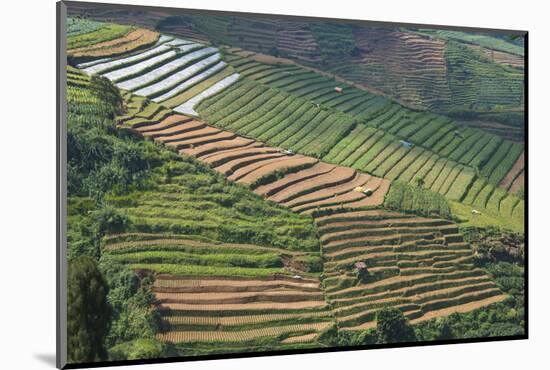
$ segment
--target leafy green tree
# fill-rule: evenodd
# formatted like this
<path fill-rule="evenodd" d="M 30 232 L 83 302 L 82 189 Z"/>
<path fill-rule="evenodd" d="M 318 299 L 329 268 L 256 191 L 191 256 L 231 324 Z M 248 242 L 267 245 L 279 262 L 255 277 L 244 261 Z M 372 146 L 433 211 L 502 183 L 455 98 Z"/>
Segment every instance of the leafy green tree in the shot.
<path fill-rule="evenodd" d="M 150 344 L 155 341 L 155 333 L 161 330 L 162 323 L 159 312 L 151 307 L 155 298 L 151 291 L 152 279 L 148 276 L 139 278 L 128 266 L 117 261 L 107 254 L 101 257 L 99 266 L 109 286 L 108 300 L 112 308 L 112 315 L 111 326 L 104 343 L 108 349 L 110 359 L 134 359 L 148 356 L 142 354 L 150 350 L 157 350 L 158 346 Z M 147 339 L 150 341 L 139 342 L 138 339 Z M 150 357 L 159 357 L 158 354 Z"/>
<path fill-rule="evenodd" d="M 116 106 L 120 113 L 123 105 L 123 99 L 118 88 L 114 85 L 105 77 L 98 75 L 92 75 L 90 82 L 90 87 L 93 93 L 99 97 L 109 102 L 114 106 Z"/>
<path fill-rule="evenodd" d="M 375 329 L 359 331 L 342 331 L 338 332 L 338 337 L 337 346 L 348 346 L 369 345 L 376 344 L 377 340 L 377 333 Z"/>
<path fill-rule="evenodd" d="M 448 321 L 444 318 L 440 318 L 436 320 L 437 337 L 436 340 L 446 340 L 453 339 L 453 336 L 451 327 Z"/>
<path fill-rule="evenodd" d="M 378 338 L 377 340 L 379 344 L 388 343 L 398 343 L 415 341 L 416 337 L 412 328 L 408 323 L 406 318 L 400 310 L 392 307 L 393 308 L 387 308 L 380 310 L 377 314 L 377 328 Z"/>
<path fill-rule="evenodd" d="M 119 344 L 109 349 L 109 355 L 112 360 L 124 360 L 147 359 L 158 358 L 164 356 L 164 345 L 154 339 L 145 338 L 142 338 Z"/>
<path fill-rule="evenodd" d="M 67 323 L 68 341 L 68 358 L 70 362 L 91 362 L 106 359 L 106 352 L 104 346 L 104 339 L 109 329 L 111 309 L 107 301 L 108 287 L 106 282 L 98 268 L 94 259 L 86 256 L 82 256 L 70 261 L 68 269 Z"/>

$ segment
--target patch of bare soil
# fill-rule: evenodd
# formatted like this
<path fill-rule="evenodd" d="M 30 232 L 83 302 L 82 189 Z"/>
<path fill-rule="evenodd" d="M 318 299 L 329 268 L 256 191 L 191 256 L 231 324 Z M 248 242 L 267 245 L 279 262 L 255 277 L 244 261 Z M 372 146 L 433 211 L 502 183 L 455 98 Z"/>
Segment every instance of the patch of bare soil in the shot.
<path fill-rule="evenodd" d="M 120 38 L 92 45 L 88 47 L 73 49 L 68 51 L 68 54 L 77 57 L 100 57 L 116 55 L 127 53 L 132 51 L 152 44 L 158 40 L 160 34 L 156 32 L 144 29 L 137 29 L 130 32 L 126 35 Z"/>

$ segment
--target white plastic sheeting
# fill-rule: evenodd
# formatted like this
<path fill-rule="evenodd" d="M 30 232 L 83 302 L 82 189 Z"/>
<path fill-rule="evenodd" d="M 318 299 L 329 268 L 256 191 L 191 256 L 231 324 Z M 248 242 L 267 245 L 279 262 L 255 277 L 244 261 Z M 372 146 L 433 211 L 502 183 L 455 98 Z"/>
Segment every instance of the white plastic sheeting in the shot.
<path fill-rule="evenodd" d="M 106 62 L 110 61 L 114 59 L 113 57 L 108 57 L 104 58 L 98 59 L 92 61 L 83 63 L 77 64 L 77 67 L 81 69 L 84 69 L 91 66 L 105 62 Z"/>
<path fill-rule="evenodd" d="M 132 90 L 151 83 L 194 60 L 201 59 L 206 55 L 215 53 L 218 49 L 211 47 L 195 51 L 164 64 L 157 68 L 146 73 L 126 81 L 117 84 L 117 87 L 128 90 Z M 199 45 L 195 44 L 195 49 Z M 141 96 L 145 94 L 137 93 Z M 193 45 L 187 45 L 190 47 Z"/>
<path fill-rule="evenodd" d="M 176 95 L 180 92 L 197 83 L 207 78 L 221 70 L 227 66 L 225 62 L 221 61 L 216 65 L 185 81 L 177 86 L 173 89 L 162 95 L 151 100 L 155 102 L 161 102 L 170 98 Z"/>
<path fill-rule="evenodd" d="M 178 54 L 175 50 L 171 50 L 166 52 L 147 59 L 135 64 L 106 73 L 104 76 L 113 81 L 119 80 L 125 77 L 133 75 L 138 73 L 143 70 L 154 66 L 164 61 L 172 58 Z M 191 44 L 178 47 L 181 51 L 185 51 L 193 49 L 200 46 L 197 44 Z M 166 46 L 168 51 L 171 47 Z"/>
<path fill-rule="evenodd" d="M 181 40 L 175 40 L 171 37 L 161 35 L 153 47 L 149 48 L 146 50 L 123 58 L 111 57 L 98 59 L 90 62 L 82 63 L 78 64 L 77 67 L 90 74 L 97 73 L 112 67 L 116 67 L 117 65 L 129 63 L 147 58 L 150 55 L 170 49 L 166 45 L 174 45 L 175 43 L 180 44 L 180 42 L 187 43 L 191 43 L 191 41 Z"/>
<path fill-rule="evenodd" d="M 218 53 L 201 60 L 186 68 L 173 74 L 162 80 L 138 90 L 134 92 L 139 95 L 148 96 L 168 89 L 188 79 L 206 67 L 220 60 L 222 56 Z M 190 56 L 195 53 L 191 53 Z"/>
<path fill-rule="evenodd" d="M 198 116 L 198 113 L 192 108 L 203 100 L 221 91 L 234 83 L 239 79 L 240 75 L 239 73 L 235 73 L 221 80 L 212 86 L 198 94 L 184 103 L 174 109 L 174 111 L 184 114 Z"/>

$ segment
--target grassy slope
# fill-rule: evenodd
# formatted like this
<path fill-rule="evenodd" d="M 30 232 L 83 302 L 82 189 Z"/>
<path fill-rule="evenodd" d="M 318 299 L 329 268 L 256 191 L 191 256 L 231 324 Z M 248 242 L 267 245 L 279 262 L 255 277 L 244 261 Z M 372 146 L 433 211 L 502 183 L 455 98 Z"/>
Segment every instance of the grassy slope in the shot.
<path fill-rule="evenodd" d="M 119 271 L 126 266 L 187 275 L 219 274 L 258 277 L 284 271 L 282 264 L 281 255 L 303 258 L 308 255 L 317 258 L 319 248 L 316 228 L 311 217 L 297 215 L 252 193 L 248 188 L 229 182 L 206 166 L 125 131 L 115 129 L 114 116 L 124 112 L 109 100 L 113 98 L 77 71 L 68 69 L 69 188 L 68 207 L 68 231 L 69 257 L 88 255 L 97 258 L 105 271 Z M 114 319 L 112 336 L 108 339 L 113 359 L 124 359 L 143 346 L 140 339 L 154 340 L 154 318 L 146 328 L 136 329 L 132 320 L 138 320 L 140 314 L 150 315 L 147 307 L 131 306 L 130 320 L 122 313 L 116 313 L 121 320 L 129 320 L 127 330 Z M 104 235 L 115 235 L 132 232 L 153 234 L 158 239 L 173 237 L 172 233 L 185 234 L 186 239 L 197 240 L 213 247 L 185 248 L 184 243 L 176 243 L 179 250 L 162 250 L 163 246 L 110 253 L 104 249 Z M 113 279 L 112 290 L 128 291 L 131 281 Z M 147 240 L 151 235 L 136 237 L 118 237 L 118 240 Z M 223 243 L 247 243 L 242 247 L 231 245 L 226 248 Z M 252 242 L 266 247 L 249 247 Z M 165 355 L 159 352 L 155 357 Z"/>
<path fill-rule="evenodd" d="M 155 168 L 150 168 L 140 175 L 144 180 L 140 188 L 125 192 L 121 189 L 110 189 L 103 200 L 108 204 L 113 206 L 128 217 L 130 222 L 126 232 L 176 232 L 207 236 L 208 238 L 237 243 L 244 242 L 302 251 L 318 251 L 318 243 L 312 219 L 306 216 L 300 216 L 272 203 L 268 203 L 245 187 L 230 182 L 207 167 L 189 157 L 182 157 L 164 148 L 145 141 L 138 137 L 128 137 L 124 133 L 120 139 L 112 130 L 112 122 L 97 139 L 112 140 L 111 146 L 126 142 L 143 147 L 149 157 L 157 159 Z M 95 109 L 86 114 L 96 114 L 104 108 L 98 104 L 98 99 L 85 88 L 69 88 L 70 112 L 69 131 L 76 135 L 84 134 L 86 117 L 78 112 L 83 110 L 83 104 L 91 105 Z M 98 175 L 97 167 L 102 164 L 96 163 L 87 175 Z M 170 207 L 175 203 L 177 207 Z"/>
<path fill-rule="evenodd" d="M 454 216 L 461 220 L 461 225 L 465 227 L 470 226 L 482 227 L 497 226 L 504 229 L 509 229 L 518 232 L 524 232 L 524 222 L 523 218 L 506 217 L 486 209 L 481 209 L 481 215 L 472 214 L 472 207 L 455 201 L 450 201 L 451 210 Z"/>

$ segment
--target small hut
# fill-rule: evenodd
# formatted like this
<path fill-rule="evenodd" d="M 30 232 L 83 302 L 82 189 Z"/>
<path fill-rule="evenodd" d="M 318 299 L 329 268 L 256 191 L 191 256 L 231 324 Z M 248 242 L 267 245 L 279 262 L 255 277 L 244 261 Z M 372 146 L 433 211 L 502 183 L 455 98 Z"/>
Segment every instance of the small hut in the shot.
<path fill-rule="evenodd" d="M 369 280 L 369 273 L 366 266 L 365 262 L 359 261 L 361 262 L 357 262 L 354 264 L 356 271 L 356 275 L 358 279 L 361 283 L 367 283 Z"/>
<path fill-rule="evenodd" d="M 343 89 L 340 87 L 335 87 L 334 90 L 338 93 L 343 93 Z"/>

